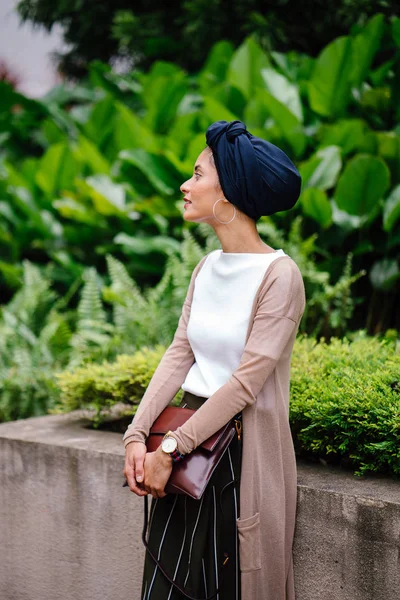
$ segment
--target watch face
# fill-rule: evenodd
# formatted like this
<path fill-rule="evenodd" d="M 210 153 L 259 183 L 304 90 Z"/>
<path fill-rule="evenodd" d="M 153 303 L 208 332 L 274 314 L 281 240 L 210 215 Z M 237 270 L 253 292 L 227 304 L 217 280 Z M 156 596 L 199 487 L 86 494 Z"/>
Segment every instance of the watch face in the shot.
<path fill-rule="evenodd" d="M 175 438 L 171 437 L 166 437 L 162 442 L 162 450 L 165 452 L 170 453 L 177 449 L 177 441 Z"/>

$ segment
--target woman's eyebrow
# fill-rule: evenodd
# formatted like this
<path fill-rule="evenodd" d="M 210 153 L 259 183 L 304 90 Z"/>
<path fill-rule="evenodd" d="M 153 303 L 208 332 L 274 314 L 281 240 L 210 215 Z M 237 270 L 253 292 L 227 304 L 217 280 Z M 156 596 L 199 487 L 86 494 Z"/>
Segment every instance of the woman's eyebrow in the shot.
<path fill-rule="evenodd" d="M 194 168 L 194 171 L 198 170 L 203 171 L 203 167 L 202 169 L 201 165 L 196 164 Z"/>

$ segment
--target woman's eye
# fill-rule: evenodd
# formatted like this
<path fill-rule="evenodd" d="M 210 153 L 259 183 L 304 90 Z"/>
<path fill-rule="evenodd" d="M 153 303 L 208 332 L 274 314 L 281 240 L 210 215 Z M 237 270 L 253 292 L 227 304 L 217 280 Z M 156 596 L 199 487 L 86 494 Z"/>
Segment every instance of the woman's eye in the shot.
<path fill-rule="evenodd" d="M 200 177 L 200 174 L 198 173 L 194 173 L 194 177 L 196 178 Z"/>

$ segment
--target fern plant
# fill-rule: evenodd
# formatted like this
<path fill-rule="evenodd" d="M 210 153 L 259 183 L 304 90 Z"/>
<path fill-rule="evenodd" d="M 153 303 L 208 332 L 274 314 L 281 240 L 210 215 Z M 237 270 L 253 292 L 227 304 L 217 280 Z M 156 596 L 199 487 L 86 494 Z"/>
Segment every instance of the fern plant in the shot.
<path fill-rule="evenodd" d="M 64 368 L 69 352 L 70 329 L 66 318 L 52 309 L 57 296 L 50 288 L 50 283 L 41 272 L 39 268 L 28 261 L 24 261 L 22 286 L 7 306 L 2 308 L 0 322 L 0 421 L 12 420 L 18 418 L 42 414 L 57 400 L 59 392 L 54 379 L 54 370 Z"/>
<path fill-rule="evenodd" d="M 300 332 L 319 338 L 323 336 L 328 340 L 333 336 L 339 337 L 345 334 L 351 322 L 358 299 L 353 297 L 351 293 L 351 287 L 358 279 L 366 274 L 364 270 L 352 275 L 352 254 L 347 255 L 342 274 L 336 283 L 331 283 L 329 273 L 318 269 L 314 259 L 318 251 L 316 246 L 317 236 L 313 234 L 307 238 L 302 238 L 302 217 L 298 216 L 293 220 L 286 240 L 281 231 L 277 229 L 272 220 L 268 218 L 263 219 L 258 225 L 258 230 L 261 236 L 265 236 L 269 244 L 277 248 L 282 248 L 296 263 L 301 271 L 305 286 L 306 296 L 306 306 L 300 326 Z"/>

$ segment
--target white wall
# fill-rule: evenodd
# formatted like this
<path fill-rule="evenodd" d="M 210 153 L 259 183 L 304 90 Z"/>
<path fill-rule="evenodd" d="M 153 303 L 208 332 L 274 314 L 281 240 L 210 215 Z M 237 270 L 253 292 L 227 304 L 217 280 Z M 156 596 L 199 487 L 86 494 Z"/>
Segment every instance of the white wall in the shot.
<path fill-rule="evenodd" d="M 61 50 L 64 46 L 61 33 L 61 28 L 55 27 L 49 35 L 46 30 L 34 28 L 30 23 L 20 25 L 20 18 L 15 9 L 18 0 L 0 0 L 0 61 L 4 61 L 6 65 L 19 80 L 18 90 L 31 97 L 39 97 L 43 95 L 60 80 L 50 56 L 50 53 L 56 50 Z"/>

